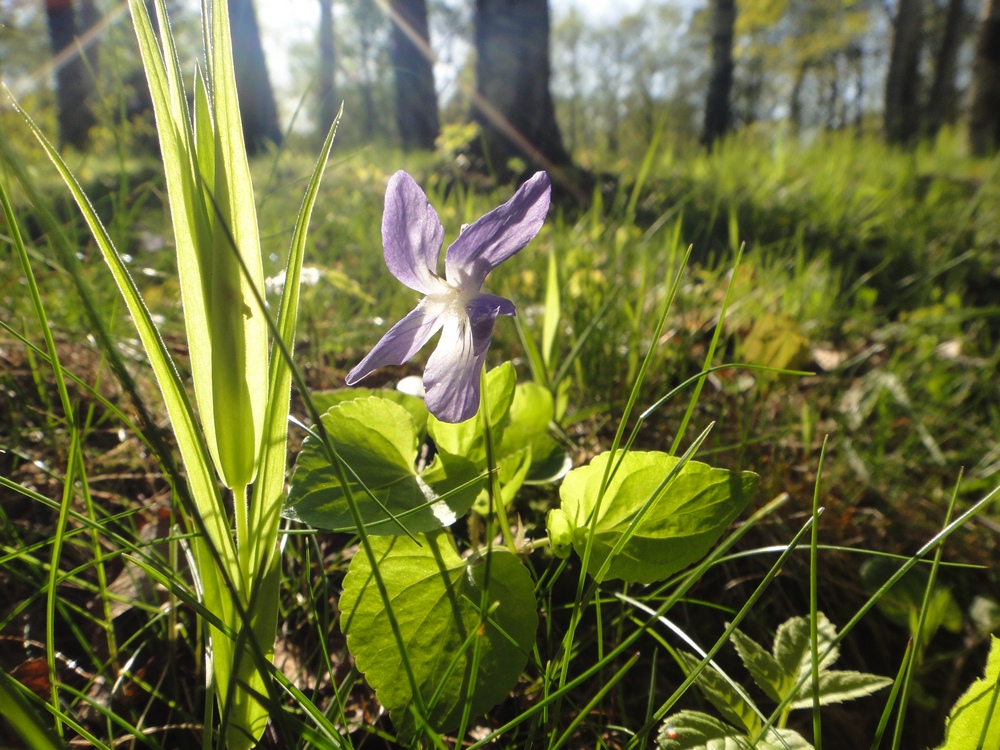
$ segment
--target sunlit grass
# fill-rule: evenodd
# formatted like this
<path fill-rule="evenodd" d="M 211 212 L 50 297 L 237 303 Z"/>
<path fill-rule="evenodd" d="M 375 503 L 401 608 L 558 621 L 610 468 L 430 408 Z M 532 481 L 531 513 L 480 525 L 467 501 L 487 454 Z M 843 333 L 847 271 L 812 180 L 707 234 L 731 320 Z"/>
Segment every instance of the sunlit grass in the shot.
<path fill-rule="evenodd" d="M 901 695 L 913 733 L 941 731 L 912 706 L 935 690 L 935 665 L 960 659 L 979 670 L 981 632 L 968 645 L 943 637 L 924 645 L 938 660 L 902 669 L 908 634 L 875 612 L 856 618 L 882 594 L 866 594 L 851 577 L 858 560 L 823 544 L 913 556 L 930 539 L 941 541 L 954 495 L 957 517 L 997 486 L 1000 471 L 1000 399 L 997 288 L 1000 189 L 995 163 L 967 159 L 953 134 L 911 153 L 889 151 L 876 139 L 837 133 L 806 144 L 738 135 L 711 156 L 665 142 L 654 154 L 642 190 L 632 193 L 639 167 L 598 185 L 590 206 L 559 203 L 535 243 L 488 281 L 490 290 L 514 299 L 527 332 L 541 343 L 550 253 L 556 254 L 561 309 L 551 359 L 568 384 L 568 411 L 558 428 L 579 461 L 610 445 L 630 395 L 635 399 L 631 420 L 706 365 L 732 363 L 814 371 L 816 376 L 773 375 L 750 369 L 719 370 L 707 376 L 683 449 L 712 419 L 718 423 L 698 455 L 760 472 L 763 486 L 755 511 L 784 490 L 792 494 L 746 523 L 691 575 L 653 591 L 628 586 L 626 593 L 677 619 L 714 655 L 726 644 L 721 623 L 744 621 L 759 634 L 809 610 L 809 572 L 816 576 L 819 604 L 847 639 L 855 626 L 895 649 L 873 672 L 908 674 Z M 41 696 L 68 728 L 104 747 L 129 734 L 156 748 L 199 735 L 204 692 L 195 591 L 185 572 L 186 539 L 169 525 L 144 535 L 167 493 L 136 496 L 127 480 L 102 486 L 98 461 L 113 449 L 134 453 L 130 472 L 160 471 L 135 433 L 136 405 L 115 389 L 113 412 L 85 387 L 68 389 L 76 426 L 61 413 L 59 389 L 15 254 L 0 252 L 0 348 L 11 353 L 0 379 L 11 409 L 0 421 L 3 508 L 1 581 L 13 595 L 0 632 L 12 639 L 32 623 L 31 644 L 1 665 L 8 670 L 40 657 L 56 682 Z M 681 673 L 664 655 L 635 661 L 632 651 L 672 643 L 665 631 L 650 639 L 648 616 L 604 591 L 597 609 L 576 591 L 580 569 L 537 553 L 533 562 L 546 617 L 520 693 L 529 698 L 482 722 L 476 741 L 498 733 L 503 747 L 641 742 L 680 700 L 695 705 Z M 453 183 L 440 157 L 414 157 L 375 148 L 337 154 L 336 147 L 314 214 L 305 263 L 323 272 L 317 285 L 303 289 L 298 363 L 313 387 L 330 388 L 415 301 L 385 270 L 379 233 L 385 180 L 399 167 L 413 172 L 438 209 L 450 243 L 463 225 L 510 195 L 507 188 L 480 191 Z M 351 729 L 343 747 L 372 742 L 389 731 L 348 657 L 336 623 L 336 602 L 353 540 L 345 535 L 295 533 L 286 537 L 275 686 L 289 681 L 301 694 L 271 711 L 292 746 L 337 746 L 329 734 Z M 16 212 L 29 229 L 26 244 L 57 349 L 92 353 L 62 364 L 97 393 L 115 379 L 87 336 L 91 328 L 65 264 L 79 252 L 80 271 L 155 420 L 160 410 L 105 266 L 30 145 L 20 163 L 7 159 Z M 81 172 L 166 338 L 177 344 L 181 313 L 160 180 L 145 162 L 90 157 Z M 312 153 L 294 146 L 254 162 L 266 277 L 282 269 Z M 688 407 L 687 389 L 650 414 L 637 434 L 635 445 L 667 451 Z M 945 561 L 992 564 L 989 534 L 973 522 L 950 528 Z M 996 585 L 996 573 L 940 567 L 964 606 Z M 130 588 L 126 608 L 112 581 L 128 571 L 151 584 L 125 554 L 141 560 L 166 582 L 147 600 Z M 500 322 L 493 361 L 514 360 L 522 380 L 531 377 L 528 357 L 511 321 Z M 534 488 L 516 508 L 538 536 L 555 494 Z M 47 652 L 37 616 L 48 587 L 52 621 L 69 635 Z M 678 273 L 682 280 L 655 342 L 660 313 Z M 877 721 L 888 695 L 864 704 Z M 816 471 L 824 436 L 830 435 L 821 478 Z M 151 733 L 147 708 L 169 729 Z M 566 649 L 567 622 L 584 621 Z M 995 526 L 996 508 L 985 500 L 985 523 Z M 734 279 L 732 265 L 743 242 L 747 245 Z M 720 326 L 720 311 L 730 284 L 729 308 Z M 171 653 L 166 670 L 151 655 Z M 49 565 L 58 544 L 62 568 Z M 688 245 L 695 261 L 681 267 Z M 809 544 L 818 562 L 805 565 Z"/>

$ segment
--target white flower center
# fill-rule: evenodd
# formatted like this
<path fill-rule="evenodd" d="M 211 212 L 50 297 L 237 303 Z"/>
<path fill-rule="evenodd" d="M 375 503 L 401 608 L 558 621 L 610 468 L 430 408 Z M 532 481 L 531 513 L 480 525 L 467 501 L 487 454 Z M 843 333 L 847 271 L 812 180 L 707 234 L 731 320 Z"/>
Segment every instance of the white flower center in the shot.
<path fill-rule="evenodd" d="M 468 319 L 466 308 L 469 303 L 478 296 L 478 291 L 459 289 L 443 283 L 445 290 L 434 294 L 427 295 L 421 303 L 426 309 L 429 314 L 459 320 Z"/>

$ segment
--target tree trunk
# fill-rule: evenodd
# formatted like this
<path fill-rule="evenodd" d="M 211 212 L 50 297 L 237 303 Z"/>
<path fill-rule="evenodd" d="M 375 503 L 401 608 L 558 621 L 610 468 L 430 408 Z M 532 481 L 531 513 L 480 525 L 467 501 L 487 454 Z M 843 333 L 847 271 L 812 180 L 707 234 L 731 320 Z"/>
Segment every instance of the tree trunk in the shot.
<path fill-rule="evenodd" d="M 799 63 L 794 80 L 790 95 L 789 115 L 790 123 L 793 132 L 796 133 L 800 131 L 802 123 L 802 89 L 807 75 L 811 66 L 811 60 L 805 59 Z"/>
<path fill-rule="evenodd" d="M 928 112 L 927 133 L 933 137 L 945 123 L 954 122 L 958 114 L 956 78 L 958 51 L 961 45 L 961 30 L 964 13 L 964 0 L 949 0 L 939 49 L 936 57 L 933 80 L 930 93 Z"/>
<path fill-rule="evenodd" d="M 319 37 L 319 101 L 317 125 L 320 137 L 325 138 L 336 117 L 339 108 L 335 91 L 336 56 L 332 0 L 319 0 L 320 8 Z"/>
<path fill-rule="evenodd" d="M 1000 0 L 988 0 L 980 26 L 976 42 L 969 121 L 969 141 L 974 154 L 985 155 L 1000 149 Z"/>
<path fill-rule="evenodd" d="M 731 97 L 733 82 L 733 61 L 732 52 L 736 10 L 735 0 L 711 0 L 711 45 L 712 51 L 710 75 L 701 140 L 703 144 L 710 148 L 730 130 L 732 122 Z"/>
<path fill-rule="evenodd" d="M 904 144 L 912 142 L 919 134 L 920 109 L 919 104 L 919 64 L 922 40 L 923 10 L 923 0 L 900 0 L 897 11 L 889 67 L 887 75 L 884 112 L 884 130 L 888 142 Z"/>
<path fill-rule="evenodd" d="M 390 13 L 392 23 L 391 46 L 391 61 L 396 83 L 395 104 L 396 119 L 403 145 L 406 150 L 420 149 L 433 150 L 440 131 L 433 68 L 433 57 L 430 47 L 426 0 L 391 0 Z"/>
<path fill-rule="evenodd" d="M 254 10 L 252 0 L 229 0 L 229 11 L 232 39 L 235 76 L 246 147 L 249 154 L 259 152 L 268 141 L 277 145 L 282 142 L 282 132 L 278 123 L 277 110 L 260 39 L 259 29 Z"/>
<path fill-rule="evenodd" d="M 90 128 L 97 122 L 88 99 L 94 88 L 94 82 L 90 72 L 96 65 L 96 57 L 84 57 L 81 45 L 77 44 L 78 32 L 72 0 L 46 0 L 46 12 L 51 46 L 54 58 L 57 111 L 60 146 L 70 145 L 80 149 L 84 148 L 88 142 Z"/>
<path fill-rule="evenodd" d="M 488 168 L 502 179 L 512 176 L 508 161 L 515 156 L 524 159 L 532 166 L 550 169 L 572 164 L 556 122 L 550 87 L 550 66 L 549 47 L 550 21 L 547 0 L 475 0 L 476 90 L 472 115 L 481 128 Z"/>

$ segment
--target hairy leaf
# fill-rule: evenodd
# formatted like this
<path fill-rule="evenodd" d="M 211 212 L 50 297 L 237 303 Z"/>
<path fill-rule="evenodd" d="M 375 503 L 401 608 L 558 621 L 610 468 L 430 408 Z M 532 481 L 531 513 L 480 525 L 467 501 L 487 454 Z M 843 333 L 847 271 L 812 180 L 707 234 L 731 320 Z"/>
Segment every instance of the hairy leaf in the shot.
<path fill-rule="evenodd" d="M 798 733 L 789 729 L 770 729 L 765 737 L 753 745 L 741 731 L 730 725 L 706 714 L 695 711 L 684 711 L 666 718 L 657 737 L 657 743 L 660 750 L 753 750 L 811 750 L 812 746 Z"/>

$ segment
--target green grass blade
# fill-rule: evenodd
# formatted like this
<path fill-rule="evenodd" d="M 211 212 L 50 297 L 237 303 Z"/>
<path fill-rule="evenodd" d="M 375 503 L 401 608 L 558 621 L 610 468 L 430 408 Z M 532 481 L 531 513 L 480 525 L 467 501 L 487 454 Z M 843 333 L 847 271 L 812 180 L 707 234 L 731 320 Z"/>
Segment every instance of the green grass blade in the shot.
<path fill-rule="evenodd" d="M 743 251 L 741 246 L 737 252 L 727 287 L 711 342 L 706 353 L 702 370 L 704 371 L 711 367 L 722 332 L 727 312 L 732 296 Z M 704 377 L 697 382 L 686 411 L 670 446 L 669 454 L 674 456 L 692 417 L 705 381 Z"/>
<path fill-rule="evenodd" d="M 913 658 L 909 660 L 903 679 L 892 746 L 893 750 L 897 750 L 900 744 L 910 697 L 910 690 L 915 674 L 916 667 L 925 646 L 923 640 L 925 636 L 924 628 L 932 596 L 935 590 L 937 575 L 941 562 L 944 546 L 943 541 L 935 550 L 917 620 L 917 625 L 911 639 L 913 654 Z M 953 514 L 964 472 L 960 471 L 945 513 L 944 525 L 947 526 Z"/>
<path fill-rule="evenodd" d="M 554 246 L 549 255 L 546 285 L 545 304 L 541 355 L 547 372 L 551 373 L 553 345 L 558 331 L 561 317 L 561 311 L 560 290 L 558 272 L 558 260 Z"/>
<path fill-rule="evenodd" d="M 61 750 L 66 747 L 50 726 L 46 724 L 22 694 L 22 689 L 18 683 L 4 671 L 0 669 L 0 694 L 4 708 L 4 718 L 31 750 Z"/>
<path fill-rule="evenodd" d="M 196 424 L 193 411 L 171 357 L 142 299 L 138 289 L 100 220 L 78 182 L 56 150 L 19 105 L 14 107 L 25 119 L 72 194 L 86 221 L 132 317 L 160 389 L 181 453 L 192 495 L 205 525 L 205 530 L 222 559 L 231 563 L 236 559 L 222 501 L 205 447 Z"/>

